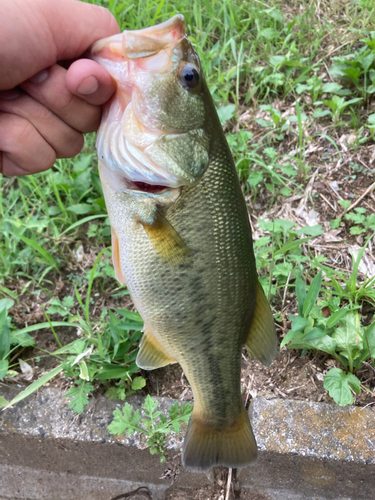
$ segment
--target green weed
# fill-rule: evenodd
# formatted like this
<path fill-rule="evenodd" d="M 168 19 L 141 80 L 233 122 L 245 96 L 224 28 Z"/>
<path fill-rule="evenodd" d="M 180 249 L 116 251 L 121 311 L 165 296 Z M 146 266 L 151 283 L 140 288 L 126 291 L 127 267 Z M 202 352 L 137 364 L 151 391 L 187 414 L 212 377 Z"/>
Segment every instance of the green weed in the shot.
<path fill-rule="evenodd" d="M 142 405 L 143 410 L 142 413 L 138 410 L 134 411 L 129 403 L 125 403 L 123 410 L 115 409 L 113 413 L 114 417 L 113 421 L 108 427 L 110 434 L 119 435 L 125 433 L 129 436 L 135 432 L 145 436 L 147 440 L 147 445 L 152 455 L 156 454 L 160 454 L 160 463 L 166 462 L 166 447 L 165 449 L 167 435 L 173 432 L 180 433 L 181 423 L 187 424 L 191 415 L 193 407 L 190 403 L 185 403 L 180 406 L 176 401 L 171 407 L 168 412 L 168 417 L 164 416 L 161 411 L 157 411 L 158 403 L 149 394 Z"/>
<path fill-rule="evenodd" d="M 328 295 L 327 291 L 321 288 L 322 282 L 322 272 L 320 271 L 313 279 L 307 293 L 301 275 L 296 278 L 296 291 L 298 307 L 298 316 L 289 315 L 292 325 L 291 329 L 284 338 L 281 344 L 281 348 L 288 343 L 288 348 L 302 349 L 304 353 L 308 350 L 325 352 L 337 360 L 344 369 L 335 367 L 329 370 L 324 377 L 324 385 L 336 403 L 342 406 L 353 403 L 353 397 L 350 389 L 359 394 L 361 390 L 361 383 L 354 373 L 362 366 L 363 362 L 369 359 L 374 363 L 375 353 L 375 320 L 368 328 L 361 325 L 358 305 L 359 297 L 354 297 L 354 303 L 350 301 L 348 305 L 340 308 L 341 300 L 349 298 L 345 290 L 336 291 L 336 295 Z M 318 305 L 317 303 L 319 293 L 323 293 L 329 299 Z M 323 304 L 329 314 L 322 314 Z M 347 288 L 352 284 L 348 279 Z"/>

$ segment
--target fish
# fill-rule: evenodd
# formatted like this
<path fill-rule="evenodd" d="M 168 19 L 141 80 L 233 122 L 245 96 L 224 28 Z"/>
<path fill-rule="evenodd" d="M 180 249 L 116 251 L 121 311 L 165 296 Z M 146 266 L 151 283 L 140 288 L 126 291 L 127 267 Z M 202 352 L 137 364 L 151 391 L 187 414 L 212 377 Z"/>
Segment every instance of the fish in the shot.
<path fill-rule="evenodd" d="M 99 171 L 112 232 L 112 257 L 117 280 L 127 286 L 134 303 L 144 322 L 144 331 L 136 361 L 140 369 L 151 370 L 176 362 L 180 364 L 192 388 L 195 406 L 187 428 L 182 453 L 182 463 L 188 471 L 205 471 L 215 466 L 244 467 L 256 459 L 257 447 L 241 392 L 241 366 L 242 346 L 246 346 L 250 356 L 269 366 L 277 352 L 277 340 L 272 313 L 257 276 L 249 216 L 236 169 L 196 51 L 186 35 L 184 18 L 179 13 L 167 21 L 141 30 L 129 31 L 98 41 L 91 47 L 91 57 L 105 68 L 116 82 L 117 90 L 104 110 L 97 138 Z"/>

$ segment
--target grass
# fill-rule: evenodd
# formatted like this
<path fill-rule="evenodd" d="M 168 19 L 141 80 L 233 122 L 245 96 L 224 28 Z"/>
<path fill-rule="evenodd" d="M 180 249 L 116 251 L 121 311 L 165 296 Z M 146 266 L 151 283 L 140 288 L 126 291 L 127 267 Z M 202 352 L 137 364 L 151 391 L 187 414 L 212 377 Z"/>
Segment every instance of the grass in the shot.
<path fill-rule="evenodd" d="M 279 332 L 285 345 L 320 356 L 323 367 L 328 355 L 337 364 L 334 381 L 328 371 L 327 389 L 340 404 L 349 401 L 358 390 L 369 391 L 364 361 L 373 363 L 375 353 L 368 341 L 373 323 L 374 291 L 374 262 L 372 256 L 375 204 L 370 192 L 350 211 L 350 206 L 370 186 L 374 171 L 371 165 L 374 140 L 374 116 L 371 111 L 375 86 L 375 33 L 370 30 L 375 20 L 375 9 L 371 1 L 298 2 L 229 0 L 184 2 L 104 0 L 93 2 L 111 9 L 122 29 L 138 29 L 163 21 L 180 11 L 185 16 L 188 34 L 199 55 L 226 134 L 252 215 L 256 258 L 261 280 L 280 323 Z M 68 393 L 72 410 L 82 411 L 91 392 L 101 383 L 106 384 L 108 397 L 125 399 L 126 395 L 143 387 L 145 382 L 134 364 L 142 323 L 132 308 L 126 288 L 117 286 L 110 260 L 110 228 L 96 165 L 95 136 L 88 135 L 82 152 L 72 160 L 58 160 L 51 171 L 24 178 L 1 178 L 0 205 L 2 239 L 0 245 L 0 318 L 3 340 L 0 344 L 0 377 L 18 377 L 20 372 L 19 358 L 33 351 L 31 363 L 37 378 L 43 371 L 44 356 L 54 356 L 64 375 L 74 382 Z M 346 327 L 361 337 L 361 350 L 340 351 L 337 331 Z M 323 333 L 337 346 L 328 352 L 312 336 Z M 310 312 L 302 311 L 302 282 L 310 301 Z M 38 338 L 48 324 L 51 342 L 40 345 Z M 344 308 L 345 313 L 336 324 L 327 326 L 328 320 Z M 310 292 L 317 276 L 322 276 L 316 293 Z M 350 250 L 356 247 L 362 259 L 352 258 Z M 345 390 L 346 398 L 338 400 L 337 387 Z"/>

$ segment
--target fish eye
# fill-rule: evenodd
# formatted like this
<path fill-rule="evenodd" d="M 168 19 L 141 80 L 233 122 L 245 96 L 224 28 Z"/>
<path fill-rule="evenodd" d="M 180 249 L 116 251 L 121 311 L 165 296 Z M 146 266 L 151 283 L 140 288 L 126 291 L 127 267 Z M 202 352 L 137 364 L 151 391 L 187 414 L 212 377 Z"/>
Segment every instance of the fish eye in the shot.
<path fill-rule="evenodd" d="M 198 85 L 199 81 L 199 74 L 197 70 L 193 65 L 187 64 L 180 69 L 179 73 L 179 77 L 182 83 L 188 87 L 190 88 L 194 88 Z"/>

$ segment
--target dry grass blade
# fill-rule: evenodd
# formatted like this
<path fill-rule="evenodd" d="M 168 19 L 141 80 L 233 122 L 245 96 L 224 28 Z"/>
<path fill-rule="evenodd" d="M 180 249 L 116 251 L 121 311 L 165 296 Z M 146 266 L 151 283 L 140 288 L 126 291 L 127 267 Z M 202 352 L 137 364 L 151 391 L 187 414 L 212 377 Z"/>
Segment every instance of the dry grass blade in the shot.
<path fill-rule="evenodd" d="M 232 480 L 232 468 L 229 468 L 228 471 L 228 476 L 226 489 L 226 493 L 225 500 L 229 500 L 230 496 L 230 492 Z"/>
<path fill-rule="evenodd" d="M 344 211 L 342 215 L 344 215 L 344 213 L 346 213 L 350 211 L 358 205 L 368 194 L 374 190 L 375 186 L 375 182 L 373 182 L 358 199 L 352 204 L 350 206 L 347 210 Z"/>

